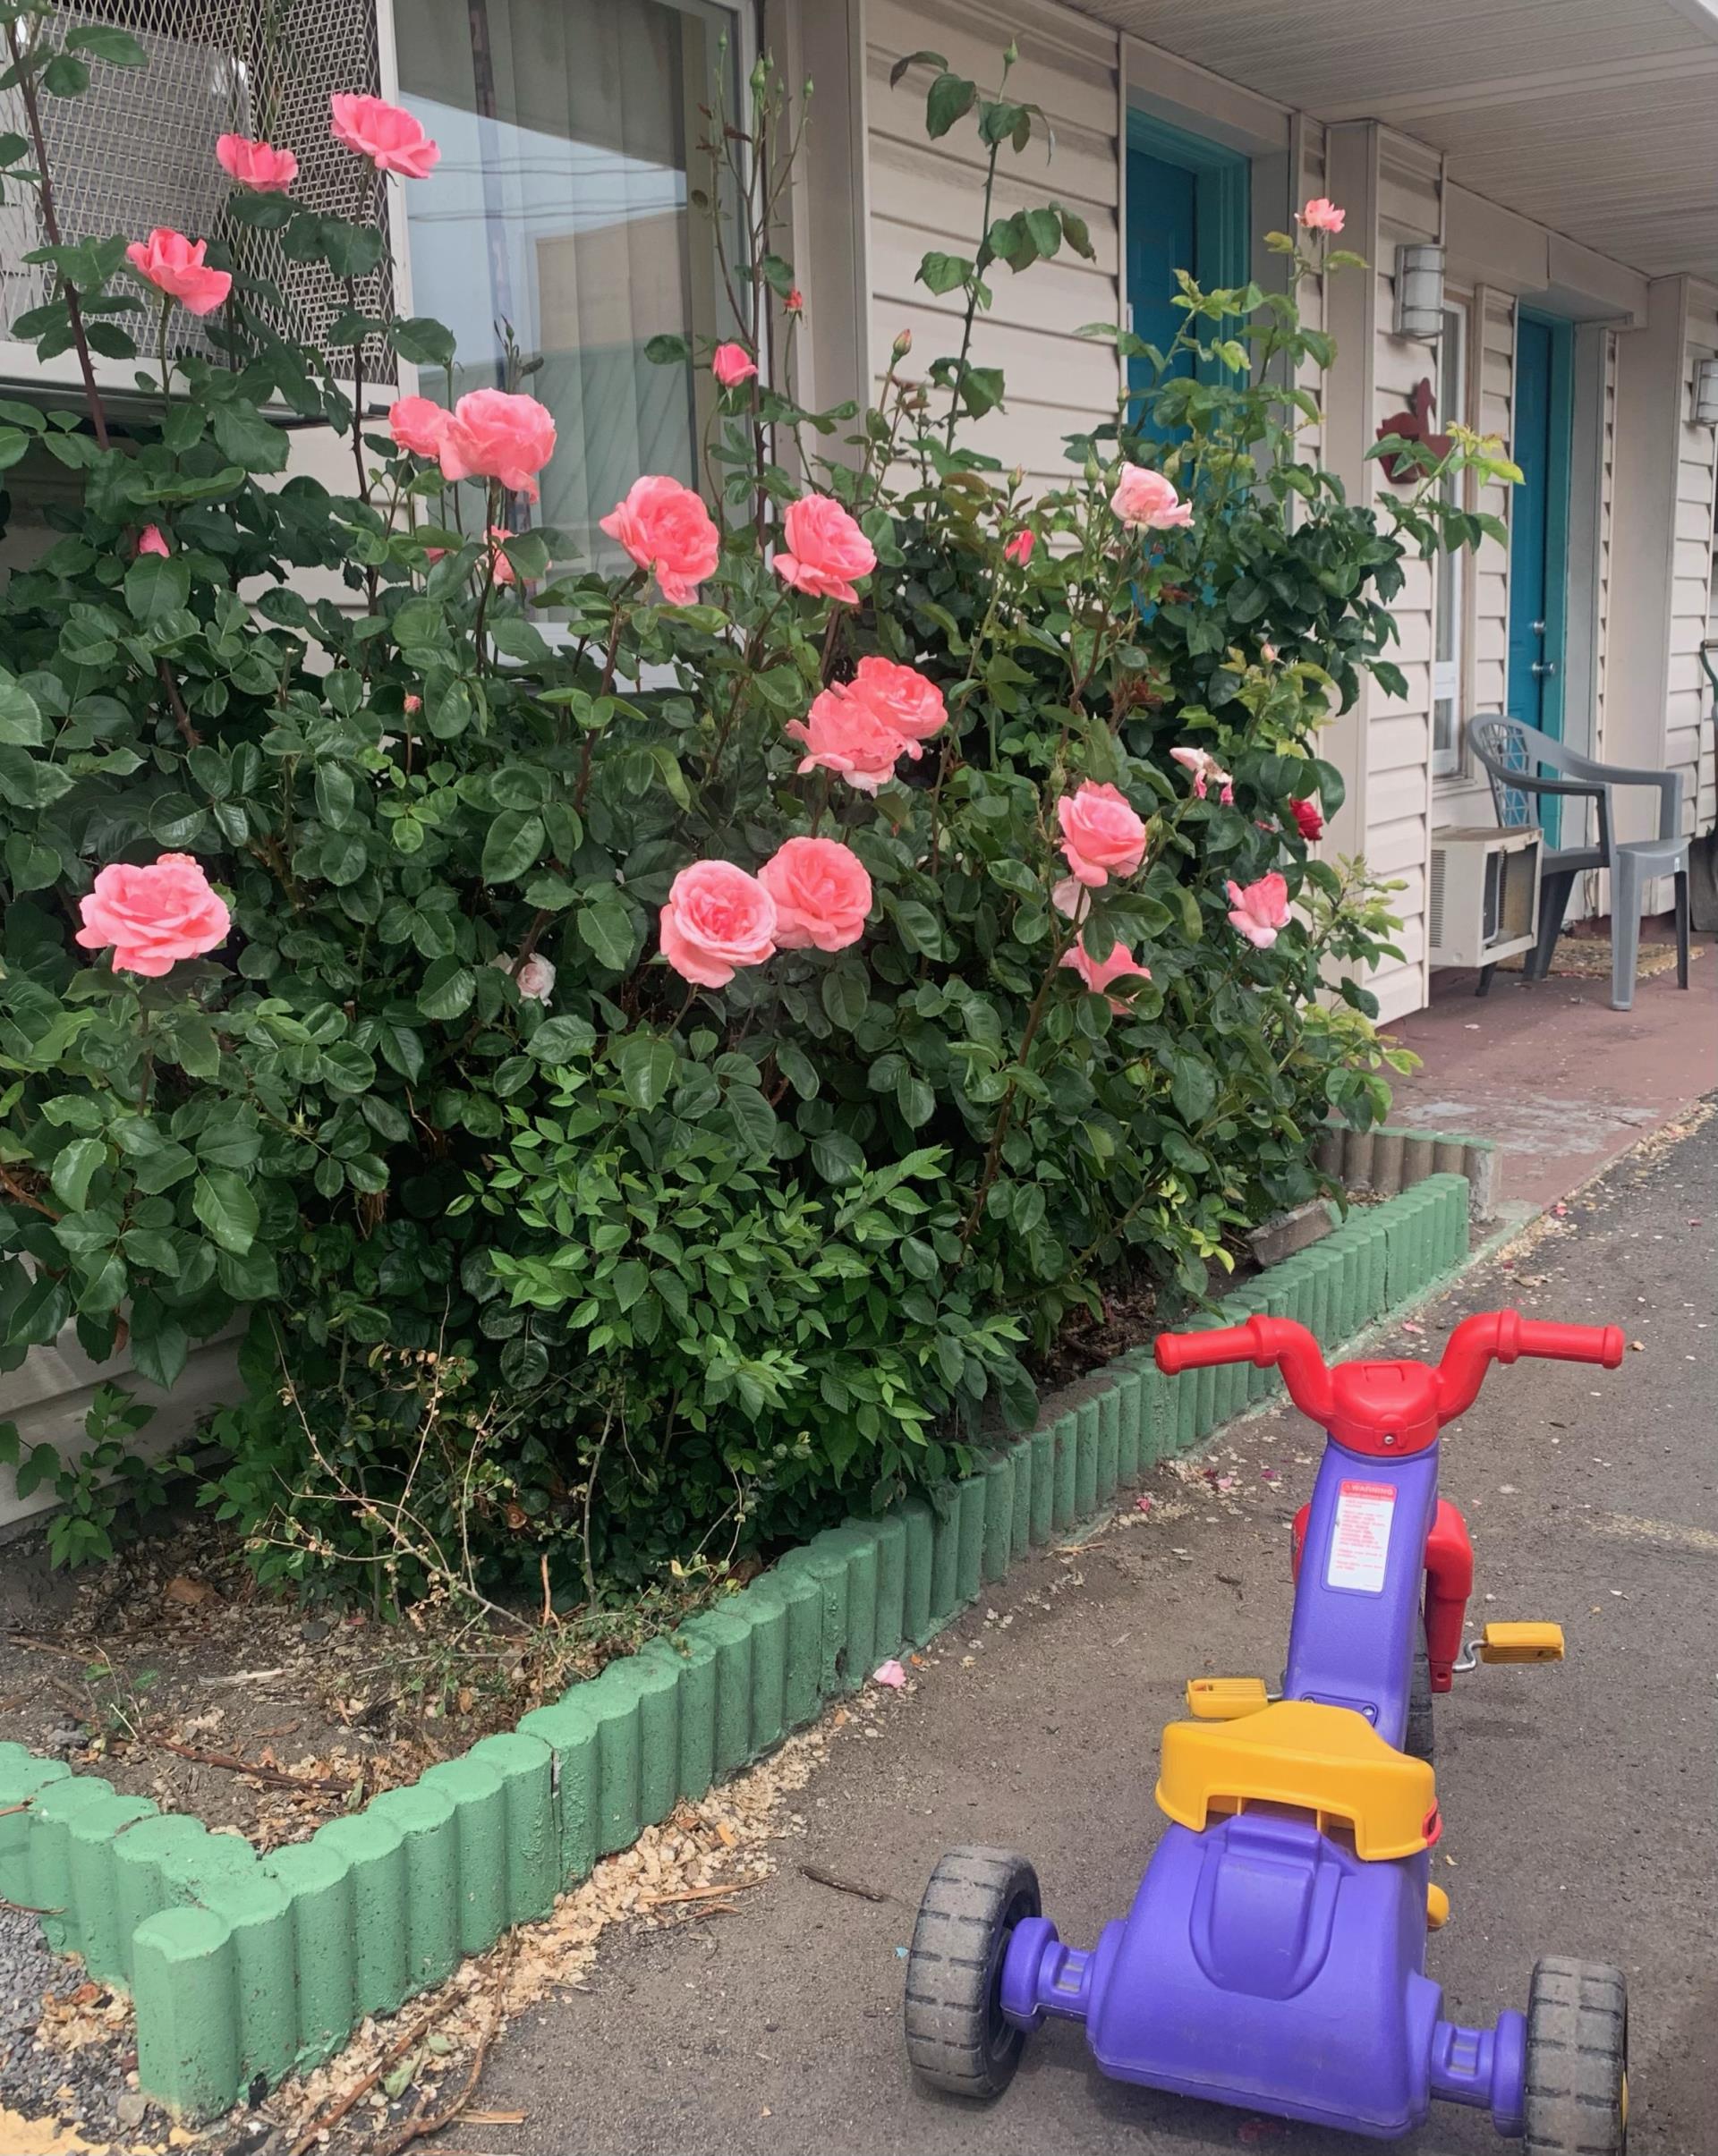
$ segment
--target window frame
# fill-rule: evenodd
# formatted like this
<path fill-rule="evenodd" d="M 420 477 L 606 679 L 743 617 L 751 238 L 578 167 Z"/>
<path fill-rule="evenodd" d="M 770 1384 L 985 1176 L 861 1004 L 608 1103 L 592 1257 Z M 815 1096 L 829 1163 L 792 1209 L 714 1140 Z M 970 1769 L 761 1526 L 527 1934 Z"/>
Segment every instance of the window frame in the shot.
<path fill-rule="evenodd" d="M 1465 777 L 1467 762 L 1463 720 L 1470 699 L 1471 659 L 1470 613 L 1474 590 L 1473 556 L 1467 549 L 1440 555 L 1434 577 L 1430 710 L 1430 760 L 1433 780 L 1456 783 Z M 1475 304 L 1473 295 L 1447 290 L 1444 303 L 1444 329 L 1438 346 L 1438 418 L 1440 425 L 1467 424 L 1472 391 Z M 1443 702 L 1450 706 L 1451 739 L 1448 746 L 1439 747 L 1437 710 Z M 1468 507 L 1469 481 L 1464 477 L 1445 480 L 1450 497 Z M 1440 638 L 1447 624 L 1451 649 L 1449 658 L 1437 657 Z M 1444 395 L 1453 353 L 1454 395 Z M 1442 605 L 1445 573 L 1449 580 L 1448 606 Z"/>

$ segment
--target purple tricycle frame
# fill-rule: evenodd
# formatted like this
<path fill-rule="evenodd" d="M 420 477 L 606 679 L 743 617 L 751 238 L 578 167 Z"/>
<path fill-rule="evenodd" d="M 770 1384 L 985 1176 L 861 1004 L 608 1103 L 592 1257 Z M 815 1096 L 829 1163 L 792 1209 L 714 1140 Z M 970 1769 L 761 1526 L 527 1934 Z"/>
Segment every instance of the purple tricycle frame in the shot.
<path fill-rule="evenodd" d="M 1315 1812 L 1272 1802 L 1211 1812 L 1201 1831 L 1172 1820 L 1156 1847 L 1127 1915 L 1108 1924 L 1090 1952 L 1067 1946 L 1047 1917 L 1016 1912 L 999 1935 L 991 2013 L 1000 2033 L 1036 2031 L 1049 2016 L 1082 2022 L 1099 2068 L 1120 2080 L 1384 2139 L 1404 2136 L 1425 2122 L 1433 2098 L 1487 2109 L 1499 2135 L 1522 2135 L 1527 2117 L 1527 2017 L 1506 2008 L 1489 2027 L 1467 2026 L 1442 2016 L 1441 1988 L 1425 1972 L 1433 1810 L 1425 1822 L 1428 1846 L 1404 1855 L 1368 1859 Z M 1166 1371 L 1233 1359 L 1281 1363 L 1295 1400 L 1326 1425 L 1328 1440 L 1306 1518 L 1282 1697 L 1353 1711 L 1398 1752 L 1405 1746 L 1416 1658 L 1426 1636 L 1428 1541 L 1439 1519 L 1437 1429 L 1471 1403 L 1488 1360 L 1538 1352 L 1615 1364 L 1623 1345 L 1617 1329 L 1534 1326 L 1507 1311 L 1466 1321 L 1439 1371 L 1416 1362 L 1352 1364 L 1327 1372 L 1310 1334 L 1277 1320 L 1161 1339 L 1157 1357 Z M 1460 1606 L 1444 1604 L 1440 1628 L 1460 1627 Z"/>

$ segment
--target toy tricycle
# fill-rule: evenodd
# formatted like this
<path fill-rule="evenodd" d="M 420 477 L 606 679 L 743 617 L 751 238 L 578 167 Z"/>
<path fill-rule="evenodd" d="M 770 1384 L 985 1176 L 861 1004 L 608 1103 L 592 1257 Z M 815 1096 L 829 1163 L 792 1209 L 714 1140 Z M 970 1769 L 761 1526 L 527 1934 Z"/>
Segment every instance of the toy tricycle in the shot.
<path fill-rule="evenodd" d="M 906 1976 L 906 2033 L 912 2064 L 931 2084 L 974 2098 L 997 2095 L 1012 2078 L 1026 2034 L 1052 2015 L 1084 2022 L 1098 2067 L 1121 2080 L 1385 2139 L 1406 2135 L 1426 2121 L 1432 2098 L 1489 2109 L 1496 2130 L 1543 2155 L 1623 2156 L 1627 2122 L 1627 2019 L 1623 1974 L 1609 1965 L 1545 1957 L 1535 1965 L 1527 2014 L 1506 2008 L 1489 2028 L 1444 2019 L 1440 1986 L 1425 1974 L 1426 1937 L 1450 1912 L 1430 1867 L 1442 1821 L 1429 1752 L 1430 1699 L 1476 1662 L 1561 1659 L 1561 1631 L 1552 1625 L 1493 1625 L 1465 1655 L 1461 1647 L 1473 1555 L 1462 1515 L 1437 1493 L 1438 1430 L 1475 1400 L 1489 1362 L 1532 1355 L 1619 1365 L 1621 1330 L 1531 1321 L 1508 1311 L 1469 1317 L 1454 1330 L 1438 1367 L 1408 1360 L 1325 1366 L 1313 1335 L 1297 1323 L 1258 1316 L 1236 1328 L 1158 1337 L 1155 1360 L 1166 1373 L 1237 1361 L 1280 1366 L 1294 1403 L 1330 1433 L 1312 1498 L 1295 1523 L 1296 1600 L 1281 1696 L 1256 1678 L 1199 1678 L 1186 1685 L 1191 1719 L 1164 1729 L 1156 1800 L 1169 1820 L 1127 1918 L 1110 1923 L 1091 1952 L 1067 1947 L 1042 1913 L 1031 1863 L 995 1848 L 959 1848 L 938 1863 L 920 1908 Z"/>

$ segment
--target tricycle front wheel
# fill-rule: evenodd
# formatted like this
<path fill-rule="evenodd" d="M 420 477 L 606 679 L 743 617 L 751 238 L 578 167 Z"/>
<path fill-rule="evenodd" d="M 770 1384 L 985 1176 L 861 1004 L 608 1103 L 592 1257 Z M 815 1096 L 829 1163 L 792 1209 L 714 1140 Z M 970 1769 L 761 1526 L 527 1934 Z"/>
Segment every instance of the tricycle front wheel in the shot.
<path fill-rule="evenodd" d="M 906 2043 L 912 2067 L 925 2082 L 946 2092 L 974 2099 L 994 2098 L 1008 2085 L 1018 2064 L 1025 2034 L 1002 2018 L 999 1998 L 1002 1965 L 1009 1937 L 1019 1921 L 1041 1914 L 1040 1888 L 1034 1868 L 1023 1857 L 994 1847 L 965 1846 L 948 1852 L 937 1863 L 922 1902 L 907 1960 L 905 2003 Z"/>
<path fill-rule="evenodd" d="M 1624 1974 L 1613 1965 L 1546 1956 L 1535 1965 L 1528 2007 L 1526 2067 L 1525 2147 L 1528 2156 L 1626 2156 L 1628 2116 L 1628 2014 Z"/>

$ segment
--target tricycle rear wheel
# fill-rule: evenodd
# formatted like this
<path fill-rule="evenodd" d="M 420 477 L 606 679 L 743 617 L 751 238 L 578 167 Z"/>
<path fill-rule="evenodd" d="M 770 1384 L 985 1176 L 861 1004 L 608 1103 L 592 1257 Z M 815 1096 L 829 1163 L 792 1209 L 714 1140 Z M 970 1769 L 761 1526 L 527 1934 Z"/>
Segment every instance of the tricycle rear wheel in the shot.
<path fill-rule="evenodd" d="M 1624 1974 L 1613 1965 L 1545 1956 L 1534 1967 L 1528 2010 L 1526 2067 L 1525 2148 L 1528 2156 L 1626 2156 L 1628 2115 L 1628 2014 Z"/>
<path fill-rule="evenodd" d="M 913 2067 L 931 2086 L 980 2101 L 999 2095 L 1014 2076 L 1024 2044 L 1024 2033 L 1003 2019 L 999 2001 L 1000 1973 L 1009 1937 L 1018 1922 L 1042 1914 L 1039 1883 L 1032 1863 L 1016 1854 L 984 1846 L 965 1846 L 945 1854 L 931 1875 L 920 1907 L 907 1963 L 905 2003 L 906 2049 Z"/>

